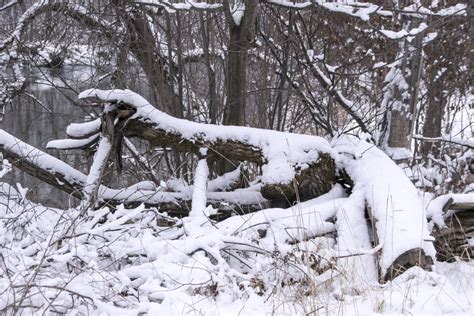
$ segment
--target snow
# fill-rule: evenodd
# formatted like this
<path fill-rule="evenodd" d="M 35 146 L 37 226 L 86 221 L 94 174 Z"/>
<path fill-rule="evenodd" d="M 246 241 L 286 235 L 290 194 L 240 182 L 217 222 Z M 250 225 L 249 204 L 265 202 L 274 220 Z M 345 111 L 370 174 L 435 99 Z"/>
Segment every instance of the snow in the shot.
<path fill-rule="evenodd" d="M 418 27 L 413 28 L 408 31 L 404 29 L 397 31 L 395 31 L 387 30 L 383 29 L 379 31 L 385 36 L 390 39 L 395 40 L 401 39 L 408 36 L 415 36 L 420 33 L 421 33 L 428 27 L 425 23 L 421 23 Z"/>
<path fill-rule="evenodd" d="M 434 141 L 432 142 L 439 141 L 443 141 L 452 143 L 467 147 L 473 149 L 474 149 L 474 140 L 468 138 L 468 139 L 461 138 L 459 137 L 455 137 L 447 135 L 443 135 L 440 137 L 436 137 L 432 138 L 428 137 L 423 137 L 422 135 L 416 134 L 412 137 L 426 141 Z M 468 130 L 463 133 L 467 133 L 470 131 Z M 467 136 L 471 138 L 472 135 Z"/>
<path fill-rule="evenodd" d="M 167 1 L 159 0 L 135 0 L 134 3 L 153 5 L 157 6 L 164 7 L 168 12 L 173 13 L 178 10 L 189 10 L 193 9 L 202 10 L 212 10 L 221 8 L 223 4 L 213 4 L 205 2 L 199 2 L 191 0 L 186 0 L 182 2 L 172 3 Z"/>
<path fill-rule="evenodd" d="M 280 0 L 269 0 L 266 2 L 288 8 L 299 9 L 304 9 L 308 8 L 312 6 L 319 6 L 331 11 L 346 14 L 355 17 L 359 18 L 363 21 L 367 21 L 370 19 L 370 15 L 376 13 L 380 15 L 386 15 L 392 13 L 386 11 L 380 10 L 379 6 L 367 3 L 358 2 L 350 1 L 339 1 L 333 2 L 320 0 L 316 1 L 309 1 L 299 2 Z"/>
<path fill-rule="evenodd" d="M 82 139 L 64 139 L 49 141 L 46 146 L 47 149 L 72 149 L 76 148 L 83 147 L 96 141 L 99 139 L 99 134 L 96 134 L 89 137 Z"/>
<path fill-rule="evenodd" d="M 467 8 L 466 4 L 461 3 L 457 3 L 456 5 L 439 10 L 436 14 L 440 16 L 457 15 L 466 15 L 467 13 Z"/>
<path fill-rule="evenodd" d="M 12 167 L 10 162 L 8 160 L 4 159 L 3 160 L 0 164 L 0 179 L 2 178 L 11 171 Z M 0 160 L 2 157 L 2 155 L 0 155 Z"/>
<path fill-rule="evenodd" d="M 229 192 L 211 192 L 206 187 L 209 171 L 205 158 L 198 161 L 193 186 L 171 180 L 166 185 L 180 192 L 162 192 L 152 182 L 141 182 L 122 190 L 100 187 L 99 194 L 103 198 L 114 198 L 170 201 L 193 197 L 191 216 L 181 219 L 170 218 L 142 205 L 128 210 L 120 204 L 112 214 L 107 207 L 85 213 L 80 207 L 62 210 L 35 205 L 26 199 L 25 189 L 15 189 L 4 183 L 0 188 L 0 229 L 3 261 L 0 265 L 9 269 L 11 278 L 0 278 L 0 308 L 5 308 L 23 294 L 25 279 L 34 278 L 34 285 L 25 299 L 28 304 L 25 313 L 52 310 L 106 315 L 148 313 L 179 314 L 188 312 L 253 314 L 258 313 L 302 314 L 317 310 L 319 314 L 427 313 L 431 314 L 472 313 L 474 308 L 470 298 L 474 293 L 474 281 L 468 275 L 474 275 L 472 263 L 435 263 L 431 273 L 414 267 L 382 287 L 377 280 L 376 256 L 383 272 L 398 255 L 413 247 L 422 247 L 428 255 L 435 255 L 427 227 L 427 217 L 434 218 L 432 208 L 439 208 L 450 197 L 458 201 L 469 199 L 474 195 L 452 195 L 439 198 L 430 203 L 425 214 L 417 191 L 401 170 L 382 152 L 368 143 L 354 138 L 341 137 L 333 142 L 331 151 L 339 167 L 344 167 L 356 184 L 349 197 L 338 183 L 327 194 L 285 209 L 279 208 L 263 209 L 255 213 L 231 217 L 219 223 L 212 222 L 207 217 L 215 211 L 205 203 L 224 197 L 234 203 L 265 202 L 258 190 L 262 184 Z M 39 163 L 68 171 L 60 162 L 0 130 L 0 145 L 32 152 L 40 157 Z M 216 180 L 213 185 L 216 190 L 227 187 L 240 177 L 240 167 Z M 378 244 L 372 244 L 371 231 L 363 213 L 366 202 L 376 220 Z M 94 187 L 101 165 L 93 164 L 89 177 L 77 172 L 71 174 Z M 111 145 L 103 137 L 95 160 L 102 163 Z M 251 130 L 246 139 L 264 139 L 257 131 Z M 158 225 L 160 217 L 175 223 L 164 228 Z M 301 143 L 290 145 L 291 150 L 302 150 Z M 230 128 L 226 137 L 234 137 Z M 71 220 L 75 227 L 71 232 Z"/>
<path fill-rule="evenodd" d="M 194 183 L 192 197 L 192 206 L 191 211 L 189 215 L 190 217 L 197 216 L 202 216 L 206 210 L 207 194 L 206 196 L 207 187 L 207 183 L 209 175 L 209 168 L 206 159 L 202 159 L 198 161 L 198 163 L 195 172 Z"/>
<path fill-rule="evenodd" d="M 101 119 L 96 119 L 94 120 L 89 122 L 79 123 L 73 123 L 68 126 L 66 130 L 67 135 L 74 138 L 81 138 L 86 136 L 92 134 L 98 133 L 100 128 L 101 123 Z"/>
<path fill-rule="evenodd" d="M 86 182 L 84 186 L 84 198 L 87 204 L 91 202 L 95 202 L 95 194 L 99 189 L 101 177 L 109 156 L 112 149 L 112 145 L 107 137 L 101 137 L 101 138 L 97 147 L 97 150 L 94 156 L 93 162 L 88 174 Z"/>
<path fill-rule="evenodd" d="M 93 193 L 94 182 L 101 166 L 97 165 L 91 168 L 91 173 L 89 177 L 60 160 L 29 145 L 0 129 L 0 148 L 3 146 L 20 156 L 26 157 L 27 161 L 29 161 L 52 173 L 57 173 L 65 175 L 65 180 L 73 184 L 75 183 L 84 187 L 87 181 L 91 185 L 87 185 L 87 194 Z M 98 188 L 98 199 L 106 201 L 109 200 L 118 200 L 124 203 L 131 202 L 146 202 L 152 204 L 158 204 L 163 202 L 176 203 L 181 200 L 189 200 L 192 196 L 192 187 L 188 188 L 184 186 L 178 188 L 175 186 L 171 185 L 172 181 L 168 184 L 171 189 L 174 189 L 179 192 L 164 192 L 155 190 L 149 183 L 139 183 L 123 189 L 114 189 L 108 188 L 102 185 Z M 210 192 L 207 194 L 209 203 L 234 203 L 238 202 L 242 205 L 266 205 L 268 201 L 254 188 L 248 188 L 227 192 Z M 103 158 L 107 150 L 107 142 L 104 140 L 105 145 L 99 155 Z"/>
<path fill-rule="evenodd" d="M 207 192 L 225 191 L 233 186 L 236 182 L 240 181 L 243 165 L 239 165 L 234 171 L 229 172 L 217 177 L 214 179 L 209 181 L 208 183 Z"/>
<path fill-rule="evenodd" d="M 325 233 L 335 230 L 335 224 L 326 221 L 345 208 L 347 216 L 352 217 L 352 211 L 360 207 L 362 194 L 347 198 L 339 185 L 327 194 L 288 209 L 272 209 L 228 219 L 216 225 L 203 221 L 201 235 L 184 235 L 181 220 L 171 227 L 156 226 L 157 212 L 142 206 L 127 210 L 120 205 L 112 215 L 106 207 L 84 218 L 78 218 L 79 209 L 61 210 L 5 198 L 0 193 L 0 228 L 2 251 L 1 270 L 8 269 L 10 278 L 0 278 L 0 309 L 4 309 L 21 297 L 27 280 L 32 284 L 22 313 L 29 314 L 55 311 L 60 312 L 108 315 L 134 315 L 140 313 L 172 315 L 185 313 L 254 315 L 259 314 L 307 314 L 316 309 L 320 315 L 349 314 L 437 314 L 473 314 L 474 264 L 461 262 L 447 263 L 436 262 L 431 273 L 416 267 L 410 269 L 393 281 L 382 286 L 373 280 L 372 265 L 365 266 L 365 259 L 374 256 L 370 249 L 363 254 L 356 249 L 364 245 L 348 245 L 353 241 L 347 240 L 345 245 L 357 257 L 339 258 L 347 252 L 340 252 L 344 242 L 339 236 L 337 243 Z M 358 275 L 359 283 L 353 281 L 352 274 L 354 267 L 362 270 L 365 275 Z M 74 218 L 77 222 L 77 229 L 73 232 L 67 229 Z M 346 265 L 343 260 L 353 260 L 356 265 Z M 360 222 L 356 215 L 347 224 Z M 266 229 L 266 235 L 260 238 L 262 229 Z M 289 244 L 296 239 L 301 241 L 297 244 Z M 316 265 L 321 272 L 309 266 Z"/>
<path fill-rule="evenodd" d="M 27 160 L 37 165 L 46 170 L 50 170 L 52 173 L 57 172 L 65 175 L 66 180 L 72 183 L 77 182 L 82 183 L 86 183 L 86 176 L 72 167 L 58 159 L 46 154 L 38 149 L 23 142 L 17 138 L 0 129 L 0 147 L 3 146 L 22 157 L 26 157 Z"/>
<path fill-rule="evenodd" d="M 229 173 L 210 181 L 206 146 L 200 150 L 193 186 L 175 178 L 160 186 L 146 180 L 120 190 L 99 186 L 98 180 L 112 146 L 106 136 L 100 139 L 94 162 L 87 176 L 58 160 L 0 130 L 0 148 L 5 147 L 50 171 L 63 173 L 71 181 L 83 185 L 87 201 L 97 192 L 100 199 L 142 202 L 176 202 L 192 199 L 190 216 L 180 219 L 170 217 L 142 204 L 133 209 L 120 204 L 112 211 L 106 207 L 84 212 L 84 205 L 66 210 L 48 208 L 28 201 L 26 188 L 0 183 L 0 270 L 6 277 L 0 278 L 0 310 L 7 310 L 22 300 L 24 314 L 57 312 L 65 313 L 115 315 L 200 313 L 207 314 L 328 314 L 464 314 L 474 313 L 474 305 L 470 299 L 474 294 L 473 262 L 434 263 L 432 273 L 414 266 L 392 281 L 382 285 L 379 281 L 396 258 L 408 250 L 419 247 L 435 260 L 435 254 L 428 219 L 439 225 L 443 225 L 442 207 L 450 197 L 456 202 L 474 201 L 474 194 L 452 194 L 435 198 L 425 208 L 417 190 L 404 173 L 387 155 L 373 145 L 354 137 L 343 136 L 329 142 L 318 137 L 231 126 L 199 124 L 174 118 L 157 110 L 143 98 L 128 90 L 87 90 L 79 96 L 84 99 L 93 96 L 108 101 L 123 101 L 137 108 L 134 118 L 146 121 L 189 140 L 203 142 L 237 140 L 260 150 L 265 158 L 261 183 L 229 192 L 223 192 L 240 179 L 241 166 Z M 296 170 L 318 160 L 320 151 L 330 154 L 340 170 L 344 169 L 355 184 L 349 197 L 338 183 L 325 195 L 286 208 L 266 208 L 267 202 L 260 193 L 262 183 L 285 183 L 294 177 Z M 208 218 L 215 212 L 209 202 L 262 205 L 262 210 L 216 222 Z M 99 131 L 100 120 L 68 126 L 68 136 L 92 138 Z M 85 140 L 59 140 L 49 145 L 67 147 Z M 374 219 L 371 226 L 366 219 L 365 208 Z M 1 164 L 8 169 L 11 162 Z"/>
<path fill-rule="evenodd" d="M 242 0 L 236 0 L 233 5 L 231 9 L 232 17 L 235 24 L 236 25 L 240 25 L 240 24 L 245 13 L 245 2 Z"/>
<path fill-rule="evenodd" d="M 352 285 L 357 288 L 362 288 L 367 284 L 372 284 L 377 282 L 377 269 L 375 265 L 375 251 L 371 251 L 372 246 L 369 237 L 369 231 L 364 213 L 359 210 L 365 209 L 365 198 L 363 190 L 359 190 L 352 193 L 338 211 L 336 215 L 336 226 L 338 234 L 337 241 L 337 247 L 340 258 L 337 263 L 348 273 L 348 278 Z M 380 248 L 381 244 L 376 246 Z"/>

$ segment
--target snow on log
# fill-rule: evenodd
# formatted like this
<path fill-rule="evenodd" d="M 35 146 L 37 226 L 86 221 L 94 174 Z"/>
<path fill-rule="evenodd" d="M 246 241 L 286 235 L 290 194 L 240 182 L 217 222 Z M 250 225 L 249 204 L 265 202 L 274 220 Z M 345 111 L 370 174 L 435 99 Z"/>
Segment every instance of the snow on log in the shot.
<path fill-rule="evenodd" d="M 362 192 L 365 198 L 369 215 L 373 223 L 375 237 L 374 241 L 382 246 L 378 259 L 381 281 L 391 280 L 413 266 L 417 265 L 430 271 L 435 255 L 435 249 L 433 245 L 434 238 L 429 235 L 428 225 L 425 212 L 416 189 L 400 168 L 384 153 L 373 145 L 357 139 L 344 137 L 337 140 L 333 147 L 347 157 L 341 161 L 346 171 L 355 184 L 353 192 Z"/>
<path fill-rule="evenodd" d="M 237 188 L 241 185 L 244 180 L 243 178 L 245 169 L 245 167 L 241 164 L 234 170 L 217 177 L 215 179 L 208 181 L 207 191 L 209 192 L 228 191 L 233 190 Z"/>
<path fill-rule="evenodd" d="M 466 194 L 449 194 L 440 196 L 431 201 L 427 208 L 427 215 L 433 224 L 433 228 L 432 233 L 436 240 L 434 244 L 437 252 L 437 259 L 440 261 L 454 261 L 458 258 L 462 260 L 468 261 L 474 258 L 474 193 Z"/>
<path fill-rule="evenodd" d="M 245 237 L 249 239 L 259 239 L 260 248 L 272 251 L 286 252 L 289 248 L 283 248 L 281 243 L 294 244 L 306 241 L 319 236 L 324 236 L 336 231 L 336 226 L 334 223 L 334 218 L 337 212 L 344 204 L 346 200 L 344 190 L 340 185 L 336 184 L 329 192 L 317 198 L 304 202 L 298 204 L 289 208 L 274 208 L 262 210 L 258 212 L 229 218 L 224 221 L 217 224 L 220 232 L 225 235 L 230 235 L 238 237 Z"/>
<path fill-rule="evenodd" d="M 321 137 L 289 133 L 238 126 L 220 126 L 198 123 L 176 118 L 159 111 L 141 96 L 129 90 L 105 90 L 91 89 L 80 93 L 79 98 L 93 104 L 116 103 L 120 109 L 127 112 L 127 122 L 124 131 L 125 136 L 132 137 L 138 137 L 149 141 L 153 146 L 170 147 L 179 150 L 198 154 L 201 147 L 208 148 L 207 160 L 211 161 L 226 158 L 231 160 L 248 161 L 263 164 L 263 171 L 261 179 L 263 184 L 262 192 L 265 198 L 272 200 L 279 200 L 286 199 L 292 201 L 299 195 L 302 200 L 313 198 L 329 191 L 336 177 L 334 160 L 336 156 L 329 143 Z M 76 126 L 67 130 L 75 130 L 74 135 L 78 135 Z"/>
<path fill-rule="evenodd" d="M 0 153 L 15 167 L 61 190 L 78 198 L 84 198 L 83 192 L 87 179 L 86 175 L 60 160 L 20 140 L 0 129 Z M 167 192 L 143 189 L 135 185 L 122 189 L 111 189 L 101 185 L 98 194 L 99 202 L 112 205 L 124 204 L 134 206 L 144 203 L 148 207 L 158 207 L 161 212 L 166 212 L 174 216 L 187 216 L 191 208 L 191 194 L 187 192 Z M 242 214 L 260 210 L 268 206 L 268 202 L 254 187 L 227 192 L 208 192 L 207 204 L 212 206 L 220 212 L 215 216 L 221 219 L 229 216 L 233 213 Z"/>
<path fill-rule="evenodd" d="M 363 211 L 365 206 L 365 194 L 359 190 L 353 192 L 340 207 L 336 214 L 337 241 L 338 259 L 337 263 L 343 270 L 348 272 L 344 282 L 349 281 L 352 287 L 356 288 L 363 288 L 364 284 L 377 282 L 376 252 L 380 250 L 381 245 L 377 243 L 372 245 L 370 240 L 369 227 Z"/>
<path fill-rule="evenodd" d="M 99 189 L 104 172 L 112 150 L 112 145 L 107 137 L 101 137 L 97 150 L 94 156 L 93 162 L 89 172 L 83 192 L 85 200 L 85 205 L 89 205 L 93 204 L 97 201 Z"/>
<path fill-rule="evenodd" d="M 45 147 L 48 149 L 59 149 L 63 150 L 80 149 L 86 149 L 90 148 L 98 142 L 99 138 L 99 134 L 98 133 L 83 139 L 63 139 L 55 140 L 48 142 L 47 146 Z"/>
<path fill-rule="evenodd" d="M 56 158 L 43 152 L 0 129 L 0 151 L 6 159 L 16 167 L 39 179 L 76 197 L 81 198 L 83 189 L 86 182 L 87 176 L 67 164 Z"/>
<path fill-rule="evenodd" d="M 68 126 L 66 130 L 66 133 L 69 137 L 74 138 L 81 138 L 81 139 L 90 137 L 99 133 L 101 124 L 101 122 L 100 118 L 92 121 L 80 123 L 73 123 Z"/>
<path fill-rule="evenodd" d="M 205 158 L 199 160 L 195 172 L 193 189 L 192 200 L 192 206 L 191 211 L 189 215 L 192 216 L 202 216 L 206 208 L 207 192 L 207 183 L 209 175 L 209 168 L 207 162 Z"/>

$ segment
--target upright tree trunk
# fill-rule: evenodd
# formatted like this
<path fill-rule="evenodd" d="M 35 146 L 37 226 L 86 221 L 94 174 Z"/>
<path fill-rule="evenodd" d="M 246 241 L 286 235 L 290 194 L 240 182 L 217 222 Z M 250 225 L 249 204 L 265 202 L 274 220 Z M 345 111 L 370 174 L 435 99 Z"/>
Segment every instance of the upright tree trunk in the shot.
<path fill-rule="evenodd" d="M 258 0 L 236 0 L 231 9 L 229 1 L 225 1 L 225 7 L 226 19 L 229 26 L 229 44 L 227 54 L 226 77 L 226 108 L 224 116 L 224 124 L 229 125 L 243 125 L 246 104 L 245 100 L 246 84 L 247 52 L 254 37 L 255 31 L 255 23 L 258 7 Z M 240 17 L 239 10 L 243 10 Z"/>
<path fill-rule="evenodd" d="M 218 115 L 217 105 L 216 84 L 216 79 L 215 72 L 212 66 L 211 61 L 210 50 L 211 40 L 210 38 L 211 34 L 210 30 L 212 26 L 212 22 L 210 18 L 209 13 L 206 13 L 206 19 L 204 19 L 204 13 L 200 13 L 200 26 L 203 45 L 204 59 L 207 72 L 208 84 L 208 99 L 209 119 L 211 124 L 216 124 Z"/>
<path fill-rule="evenodd" d="M 410 45 L 406 39 L 402 50 L 403 58 L 400 64 L 400 71 L 405 80 L 407 86 L 403 88 L 403 85 L 398 84 L 395 89 L 393 97 L 395 98 L 394 106 L 390 109 L 391 113 L 390 118 L 390 125 L 387 145 L 391 148 L 403 148 L 410 149 L 411 145 L 413 131 L 414 121 L 416 114 L 416 106 L 418 99 L 418 87 L 422 66 L 422 32 L 413 39 Z"/>
<path fill-rule="evenodd" d="M 245 33 L 241 26 L 231 26 L 230 31 L 230 41 L 228 50 L 227 63 L 226 91 L 227 95 L 226 109 L 224 117 L 224 124 L 229 125 L 242 125 L 243 121 L 246 104 L 245 95 L 246 83 L 247 45 L 246 40 L 241 40 L 243 34 Z"/>
<path fill-rule="evenodd" d="M 134 13 L 127 19 L 126 23 L 127 29 L 130 34 L 130 49 L 140 64 L 145 73 L 151 89 L 153 99 L 160 108 L 168 113 L 178 116 L 180 112 L 178 106 L 181 100 L 174 90 L 173 70 L 171 70 L 174 66 L 172 60 L 167 61 L 164 57 L 160 55 L 160 51 L 156 44 L 156 40 L 147 18 L 144 14 Z"/>
<path fill-rule="evenodd" d="M 428 84 L 428 104 L 423 129 L 423 136 L 429 138 L 441 137 L 442 125 L 442 119 L 444 115 L 444 110 L 446 102 L 446 97 L 443 92 L 442 77 L 431 80 Z M 424 142 L 421 147 L 421 152 L 425 158 L 431 153 L 435 155 L 439 154 L 438 142 Z"/>

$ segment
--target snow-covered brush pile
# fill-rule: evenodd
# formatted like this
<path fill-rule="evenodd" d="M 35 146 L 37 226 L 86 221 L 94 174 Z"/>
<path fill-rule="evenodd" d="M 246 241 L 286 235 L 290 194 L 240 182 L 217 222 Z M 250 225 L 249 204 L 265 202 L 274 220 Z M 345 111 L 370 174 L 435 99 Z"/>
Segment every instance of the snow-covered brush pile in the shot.
<path fill-rule="evenodd" d="M 468 298 L 473 293 L 472 277 L 460 277 L 461 273 L 474 274 L 472 263 L 440 263 L 436 261 L 436 251 L 452 231 L 462 242 L 455 247 L 468 254 L 472 249 L 470 233 L 448 221 L 451 210 L 466 210 L 473 206 L 474 194 L 454 195 L 423 204 L 420 194 L 401 169 L 383 152 L 363 140 L 345 136 L 330 141 L 317 137 L 240 127 L 207 125 L 174 118 L 157 110 L 143 98 L 128 90 L 89 90 L 80 95 L 102 110 L 101 120 L 70 125 L 67 132 L 72 139 L 50 142 L 49 147 L 66 149 L 77 148 L 95 148 L 96 154 L 88 175 L 0 130 L 0 151 L 5 159 L 0 175 L 6 173 L 13 165 L 83 200 L 78 207 L 65 210 L 43 207 L 27 200 L 24 188 L 2 184 L 0 192 L 0 225 L 1 245 L 0 310 L 7 312 L 58 312 L 124 314 L 180 314 L 189 312 L 230 313 L 323 313 L 424 312 L 428 313 L 472 312 L 474 307 Z M 122 137 L 141 137 L 154 146 L 169 147 L 193 153 L 198 157 L 192 186 L 169 183 L 170 192 L 143 183 L 120 190 L 107 187 L 102 181 L 102 175 L 112 154 L 121 144 Z M 209 180 L 209 164 L 228 151 L 235 160 L 259 163 L 263 173 L 248 189 L 231 189 L 237 171 L 231 172 L 227 180 L 220 178 Z M 240 197 L 262 207 L 240 216 L 231 207 L 224 220 L 215 217 L 232 203 L 238 207 Z M 282 196 L 294 204 L 279 209 Z M 229 192 L 214 192 L 218 187 L 231 188 Z M 446 260 L 456 260 L 457 252 Z"/>
<path fill-rule="evenodd" d="M 382 286 L 377 282 L 374 264 L 370 262 L 371 251 L 349 254 L 338 250 L 344 243 L 340 235 L 336 237 L 334 219 L 337 209 L 343 208 L 347 214 L 357 212 L 358 206 L 337 186 L 328 194 L 312 201 L 302 203 L 290 209 L 270 209 L 216 223 L 197 217 L 174 219 L 142 206 L 134 209 L 117 208 L 112 214 L 107 207 L 90 212 L 81 217 L 82 209 L 58 210 L 31 203 L 13 188 L 3 184 L 3 192 L 0 198 L 1 250 L 0 309 L 5 312 L 41 313 L 48 312 L 83 314 L 136 315 L 140 313 L 157 314 L 181 314 L 192 312 L 211 314 L 241 312 L 248 315 L 259 313 L 326 313 L 419 312 L 432 313 L 463 312 L 468 313 L 474 310 L 471 298 L 474 293 L 474 267 L 467 263 L 435 263 L 434 272 L 427 272 L 417 267 L 412 268 L 392 282 Z M 356 232 L 347 232 L 343 238 L 355 238 Z"/>

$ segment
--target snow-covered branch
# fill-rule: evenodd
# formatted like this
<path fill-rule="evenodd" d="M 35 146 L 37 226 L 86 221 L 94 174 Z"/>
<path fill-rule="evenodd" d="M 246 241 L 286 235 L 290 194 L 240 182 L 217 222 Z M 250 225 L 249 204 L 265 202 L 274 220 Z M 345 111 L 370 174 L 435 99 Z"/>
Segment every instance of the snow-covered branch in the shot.
<path fill-rule="evenodd" d="M 425 137 L 421 135 L 417 134 L 413 136 L 413 138 L 424 142 L 444 142 L 453 144 L 472 149 L 474 149 L 474 141 L 470 140 L 466 140 L 446 135 L 444 135 L 440 137 Z"/>

